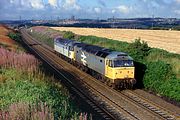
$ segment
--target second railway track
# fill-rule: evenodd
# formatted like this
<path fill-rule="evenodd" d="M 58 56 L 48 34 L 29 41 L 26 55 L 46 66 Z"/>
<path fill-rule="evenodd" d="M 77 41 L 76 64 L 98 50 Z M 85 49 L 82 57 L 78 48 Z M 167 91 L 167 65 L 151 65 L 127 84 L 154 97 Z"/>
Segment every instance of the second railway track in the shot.
<path fill-rule="evenodd" d="M 180 116 L 178 113 L 178 111 L 174 111 L 168 110 L 168 109 L 161 106 L 156 103 L 153 102 L 144 97 L 145 95 L 142 96 L 137 93 L 139 91 L 139 92 L 143 92 L 141 90 L 136 90 L 137 92 L 133 92 L 132 90 L 125 90 L 121 92 L 125 97 L 127 97 L 135 102 L 139 104 L 143 107 L 147 109 L 150 109 L 148 110 L 155 113 L 153 114 L 158 114 L 164 118 L 168 120 L 171 120 L 178 119 Z"/>
<path fill-rule="evenodd" d="M 109 87 L 96 80 L 91 76 L 81 71 L 75 67 L 60 58 L 54 54 L 53 50 L 49 48 L 41 43 L 34 40 L 25 30 L 21 30 L 21 33 L 26 44 L 52 67 L 68 81 L 73 85 L 75 89 L 83 95 L 91 105 L 95 110 L 100 112 L 105 116 L 104 119 L 123 119 L 138 120 L 136 119 L 143 120 L 149 120 L 170 119 L 174 119 L 174 117 L 166 114 L 166 117 L 164 114 L 166 113 L 161 111 L 161 113 L 157 111 L 157 112 L 147 107 L 140 102 L 138 102 L 138 98 L 129 93 L 123 92 L 122 93 L 109 88 Z"/>

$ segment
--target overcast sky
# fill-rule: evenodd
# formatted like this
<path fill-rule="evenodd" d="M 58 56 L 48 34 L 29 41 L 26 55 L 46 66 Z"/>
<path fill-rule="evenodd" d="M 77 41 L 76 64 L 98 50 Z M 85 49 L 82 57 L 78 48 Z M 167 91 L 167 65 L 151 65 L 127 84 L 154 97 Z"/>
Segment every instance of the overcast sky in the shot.
<path fill-rule="evenodd" d="M 97 18 L 104 19 L 109 18 L 114 16 L 119 18 L 152 17 L 153 14 L 156 17 L 173 17 L 180 18 L 180 0 L 0 0 L 0 20 L 16 20 L 20 19 L 20 15 L 22 19 L 56 19 L 59 17 L 60 19 L 69 18 L 73 15 L 77 18 L 91 18 L 95 19 Z"/>

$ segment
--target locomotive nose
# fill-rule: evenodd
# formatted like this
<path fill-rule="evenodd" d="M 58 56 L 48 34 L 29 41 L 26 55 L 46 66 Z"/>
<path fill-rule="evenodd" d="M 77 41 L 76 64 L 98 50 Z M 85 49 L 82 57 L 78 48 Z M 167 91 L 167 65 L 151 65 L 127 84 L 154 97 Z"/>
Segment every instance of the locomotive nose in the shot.
<path fill-rule="evenodd" d="M 125 67 L 125 68 L 116 69 L 115 72 L 116 79 L 120 79 L 129 78 L 134 78 L 134 67 L 128 67 L 130 68 Z"/>

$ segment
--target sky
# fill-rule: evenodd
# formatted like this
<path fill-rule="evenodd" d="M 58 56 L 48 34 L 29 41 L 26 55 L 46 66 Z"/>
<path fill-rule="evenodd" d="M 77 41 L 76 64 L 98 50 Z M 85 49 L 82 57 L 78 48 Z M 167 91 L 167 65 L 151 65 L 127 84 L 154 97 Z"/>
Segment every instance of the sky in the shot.
<path fill-rule="evenodd" d="M 112 18 L 113 16 L 117 18 L 131 18 L 150 17 L 154 16 L 155 17 L 160 17 L 169 18 L 171 17 L 176 18 L 180 18 L 180 0 L 0 0 L 0 20 L 15 20 L 24 19 L 28 20 L 37 19 L 42 19 L 46 20 L 51 19 L 63 19 L 70 18 L 73 14 L 76 18 L 89 19 L 87 18 L 94 19 L 98 19 L 96 18 L 103 19 Z"/>

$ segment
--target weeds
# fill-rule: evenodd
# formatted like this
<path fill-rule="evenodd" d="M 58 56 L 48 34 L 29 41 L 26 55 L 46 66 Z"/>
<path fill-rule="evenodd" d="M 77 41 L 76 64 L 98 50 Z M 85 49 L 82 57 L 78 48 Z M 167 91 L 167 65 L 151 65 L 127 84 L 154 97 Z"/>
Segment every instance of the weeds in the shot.
<path fill-rule="evenodd" d="M 45 119 L 43 120 L 59 119 L 59 118 L 63 119 L 68 119 L 72 118 L 75 119 L 79 118 L 79 110 L 77 108 L 74 103 L 70 100 L 68 91 L 63 86 L 56 83 L 53 77 L 49 77 L 44 74 L 39 68 L 39 63 L 37 59 L 33 56 L 29 54 L 23 53 L 16 53 L 12 51 L 9 51 L 3 48 L 0 48 L 0 57 L 1 55 L 0 62 L 0 119 L 6 120 L 17 119 L 24 119 L 22 120 L 30 119 L 34 120 L 34 119 L 38 120 Z M 78 116 L 75 116 L 76 113 Z"/>
<path fill-rule="evenodd" d="M 41 102 L 37 104 L 33 104 L 32 106 L 32 104 L 24 103 L 20 102 L 22 103 L 14 103 L 10 105 L 6 111 L 0 111 L 0 119 L 3 120 L 16 120 L 14 119 L 19 120 L 54 120 L 54 117 L 52 111 L 51 113 L 51 108 L 46 105 L 46 103 L 43 103 Z"/>
<path fill-rule="evenodd" d="M 33 56 L 29 54 L 23 53 L 25 52 L 18 53 L 11 51 L 5 49 L 0 47 L 0 57 L 1 55 L 0 66 L 2 68 L 15 68 L 19 70 L 26 71 L 36 71 L 38 67 L 39 63 L 37 59 Z"/>

